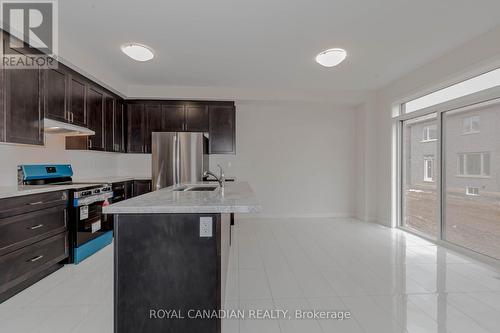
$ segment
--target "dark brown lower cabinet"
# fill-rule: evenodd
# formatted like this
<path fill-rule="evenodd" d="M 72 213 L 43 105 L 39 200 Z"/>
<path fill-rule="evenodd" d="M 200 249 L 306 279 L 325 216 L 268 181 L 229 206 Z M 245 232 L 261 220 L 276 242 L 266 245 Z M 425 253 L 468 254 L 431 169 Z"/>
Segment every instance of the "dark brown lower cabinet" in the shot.
<path fill-rule="evenodd" d="M 114 183 L 112 184 L 113 196 L 113 203 L 119 202 L 133 197 L 133 181 L 124 181 L 126 182 L 122 182 Z"/>
<path fill-rule="evenodd" d="M 147 193 L 151 192 L 152 188 L 152 184 L 151 180 L 134 180 L 133 183 L 133 197 L 138 196 Z"/>
<path fill-rule="evenodd" d="M 0 303 L 61 267 L 68 256 L 67 211 L 67 192 L 63 191 L 3 199 L 0 202 L 0 273 Z"/>

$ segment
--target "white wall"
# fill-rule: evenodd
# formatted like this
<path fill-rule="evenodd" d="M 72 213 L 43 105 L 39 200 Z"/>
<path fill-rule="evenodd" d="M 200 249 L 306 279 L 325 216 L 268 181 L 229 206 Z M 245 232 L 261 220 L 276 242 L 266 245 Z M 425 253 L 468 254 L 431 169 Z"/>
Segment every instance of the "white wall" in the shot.
<path fill-rule="evenodd" d="M 263 207 L 263 215 L 270 216 L 354 216 L 356 189 L 356 128 L 355 124 L 356 114 L 353 108 L 335 106 L 328 103 L 296 102 L 237 102 L 237 130 L 237 155 L 212 155 L 210 159 L 211 169 L 215 171 L 218 162 L 226 169 L 226 174 L 250 182 Z M 64 149 L 64 137 L 47 136 L 45 147 L 0 144 L 0 155 L 2 159 L 0 166 L 0 186 L 16 185 L 18 164 L 29 163 L 72 163 L 75 173 L 75 178 L 85 178 L 110 175 L 147 176 L 151 174 L 151 155 L 139 154 L 121 154 L 98 152 L 68 151 Z"/>
<path fill-rule="evenodd" d="M 500 26 L 442 56 L 434 61 L 402 77 L 376 93 L 376 101 L 371 107 L 371 112 L 366 112 L 364 116 L 364 122 L 360 121 L 360 126 L 367 122 L 376 129 L 368 134 L 369 138 L 365 138 L 368 145 L 376 141 L 376 159 L 367 161 L 371 166 L 365 177 L 370 178 L 376 181 L 376 192 L 367 195 L 367 200 L 375 204 L 377 208 L 377 222 L 389 226 L 394 225 L 395 220 L 392 214 L 393 192 L 393 172 L 392 149 L 393 145 L 391 109 L 394 102 L 408 100 L 450 85 L 500 66 Z M 369 119 L 370 113 L 376 115 L 375 119 Z"/>
<path fill-rule="evenodd" d="M 376 201 L 371 199 L 376 197 L 377 193 L 377 179 L 373 177 L 373 173 L 376 169 L 377 153 L 377 132 L 374 124 L 377 120 L 377 113 L 373 111 L 376 106 L 376 96 L 372 95 L 361 105 L 356 108 L 355 113 L 355 120 L 356 128 L 355 132 L 356 140 L 356 189 L 355 212 L 355 217 L 361 220 L 373 222 L 377 222 L 377 208 Z"/>
<path fill-rule="evenodd" d="M 222 155 L 212 156 L 210 162 L 212 170 L 216 170 L 216 164 L 220 163 L 226 170 L 227 174 L 249 182 L 253 188 L 263 207 L 263 216 L 354 216 L 355 184 L 355 114 L 352 108 L 336 107 L 331 104 L 290 102 L 239 102 L 237 106 L 236 118 L 237 152 L 235 156 Z"/>

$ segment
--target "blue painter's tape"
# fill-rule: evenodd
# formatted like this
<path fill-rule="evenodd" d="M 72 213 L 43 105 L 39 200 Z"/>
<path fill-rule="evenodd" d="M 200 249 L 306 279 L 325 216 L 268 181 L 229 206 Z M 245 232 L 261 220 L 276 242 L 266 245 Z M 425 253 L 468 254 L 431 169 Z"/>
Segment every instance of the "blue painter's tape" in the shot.
<path fill-rule="evenodd" d="M 101 249 L 107 246 L 112 243 L 113 235 L 113 231 L 108 231 L 100 236 L 76 248 L 74 252 L 74 264 L 78 264 Z"/>

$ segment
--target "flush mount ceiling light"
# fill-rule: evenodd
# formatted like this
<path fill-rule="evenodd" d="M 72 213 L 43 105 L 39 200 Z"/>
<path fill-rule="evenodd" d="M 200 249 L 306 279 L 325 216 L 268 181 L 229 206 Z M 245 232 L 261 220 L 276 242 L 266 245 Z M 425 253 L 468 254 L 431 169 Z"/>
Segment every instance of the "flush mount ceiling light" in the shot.
<path fill-rule="evenodd" d="M 141 61 L 142 62 L 151 60 L 154 56 L 154 54 L 152 50 L 148 47 L 144 45 L 136 43 L 127 43 L 129 44 L 122 45 L 121 50 L 127 55 L 131 58 L 137 61 Z"/>
<path fill-rule="evenodd" d="M 333 67 L 338 65 L 342 62 L 344 61 L 347 56 L 347 52 L 343 49 L 337 48 L 333 48 L 324 51 L 318 54 L 315 59 L 317 63 L 325 67 Z"/>

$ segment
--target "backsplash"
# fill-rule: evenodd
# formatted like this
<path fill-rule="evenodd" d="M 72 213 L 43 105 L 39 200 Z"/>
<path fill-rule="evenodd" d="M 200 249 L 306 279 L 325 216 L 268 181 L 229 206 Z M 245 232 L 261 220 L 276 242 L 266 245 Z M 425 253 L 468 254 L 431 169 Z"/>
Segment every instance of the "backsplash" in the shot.
<path fill-rule="evenodd" d="M 21 164 L 72 164 L 75 179 L 80 179 L 107 176 L 124 176 L 151 177 L 151 154 L 122 154 L 102 152 L 86 151 L 65 150 L 65 140 L 63 136 L 53 135 L 46 135 L 45 142 L 45 146 L 37 146 L 6 144 L 0 144 L 0 156 L 2 156 L 2 160 L 0 164 L 0 186 L 17 186 L 17 166 Z M 217 162 L 225 169 L 227 176 L 234 176 L 234 171 L 231 167 L 231 162 L 235 159 L 234 155 L 212 155 L 210 158 L 210 169 L 218 173 Z"/>
<path fill-rule="evenodd" d="M 149 155 L 129 155 L 103 152 L 81 151 L 75 151 L 65 150 L 65 140 L 63 136 L 50 135 L 46 135 L 45 146 L 38 147 L 34 146 L 22 145 L 0 144 L 0 156 L 2 156 L 2 160 L 0 164 L 0 186 L 17 186 L 17 165 L 22 164 L 72 164 L 74 172 L 74 178 L 87 178 L 104 176 L 125 175 L 144 176 L 150 174 L 150 167 L 148 168 L 151 159 Z"/>

